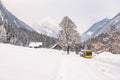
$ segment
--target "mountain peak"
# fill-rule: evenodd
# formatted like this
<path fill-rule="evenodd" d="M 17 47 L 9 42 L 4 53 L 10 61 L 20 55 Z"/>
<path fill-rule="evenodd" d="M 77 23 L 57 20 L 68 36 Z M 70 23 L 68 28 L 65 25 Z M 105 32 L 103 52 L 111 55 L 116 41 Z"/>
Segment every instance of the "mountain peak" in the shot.
<path fill-rule="evenodd" d="M 114 17 L 113 18 L 113 19 L 117 17 L 120 17 L 120 12 Z"/>
<path fill-rule="evenodd" d="M 119 16 L 120 16 L 120 12 L 116 15 Z"/>
<path fill-rule="evenodd" d="M 120 30 L 120 11 L 116 16 L 111 19 L 106 18 L 92 25 L 82 36 L 83 41 L 88 40 L 91 38 L 95 37 L 99 35 L 108 31 L 110 27 L 110 25 L 114 26 L 116 29 Z M 91 34 L 91 36 L 88 35 Z M 87 36 L 87 37 L 86 38 L 86 36 Z"/>
<path fill-rule="evenodd" d="M 44 17 L 46 18 L 43 18 L 40 20 L 39 25 L 44 24 L 51 24 L 55 26 L 58 26 L 58 24 L 53 18 L 49 17 Z"/>
<path fill-rule="evenodd" d="M 104 18 L 104 19 L 94 24 L 84 33 L 83 34 L 81 38 L 82 42 L 85 41 L 89 40 L 89 39 L 94 37 L 98 35 L 97 33 L 101 31 L 101 29 L 111 20 L 107 18 Z"/>
<path fill-rule="evenodd" d="M 42 18 L 39 22 L 33 25 L 33 28 L 38 32 L 44 34 L 48 36 L 57 38 L 58 36 L 59 31 L 60 29 L 58 24 L 55 20 L 50 17 L 45 17 L 47 18 Z"/>

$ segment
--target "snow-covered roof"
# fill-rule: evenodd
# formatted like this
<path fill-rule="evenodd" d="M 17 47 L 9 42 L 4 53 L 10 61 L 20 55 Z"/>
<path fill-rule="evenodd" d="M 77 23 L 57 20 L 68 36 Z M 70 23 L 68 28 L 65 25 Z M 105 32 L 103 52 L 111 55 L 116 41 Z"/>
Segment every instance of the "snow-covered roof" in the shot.
<path fill-rule="evenodd" d="M 62 48 L 60 45 L 56 44 L 51 47 L 52 49 L 56 47 L 56 46 L 60 46 Z"/>
<path fill-rule="evenodd" d="M 28 45 L 31 46 L 42 46 L 42 42 L 32 42 Z"/>

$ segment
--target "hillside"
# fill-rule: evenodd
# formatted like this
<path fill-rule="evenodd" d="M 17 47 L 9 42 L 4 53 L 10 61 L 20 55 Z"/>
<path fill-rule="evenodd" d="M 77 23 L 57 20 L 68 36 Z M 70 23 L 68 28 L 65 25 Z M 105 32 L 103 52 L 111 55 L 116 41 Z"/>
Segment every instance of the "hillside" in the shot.
<path fill-rule="evenodd" d="M 120 46 L 117 44 L 120 44 L 120 14 L 119 12 L 116 16 L 111 19 L 105 19 L 99 22 L 94 24 L 94 25 L 90 27 L 91 28 L 87 30 L 82 36 L 82 41 L 85 47 L 86 44 L 87 46 L 88 44 L 89 48 L 93 50 L 98 52 L 98 51 L 102 52 L 107 51 L 109 51 L 116 54 L 120 53 Z M 83 42 L 86 41 L 86 43 Z"/>
<path fill-rule="evenodd" d="M 39 41 L 40 36 L 36 31 L 26 24 L 20 20 L 16 17 L 10 12 L 5 8 L 1 1 L 0 2 L 0 42 L 13 44 L 16 45 L 24 46 L 28 46 L 31 41 Z"/>
<path fill-rule="evenodd" d="M 99 34 L 105 33 L 110 30 L 110 26 L 112 26 L 119 30 L 120 30 L 120 13 L 119 13 L 116 15 L 111 19 L 106 18 L 94 24 L 87 30 L 85 30 L 87 31 L 83 33 L 82 38 L 81 36 L 82 41 L 86 41 L 90 39 L 91 38 L 96 38 L 94 37 L 101 35 Z"/>
<path fill-rule="evenodd" d="M 16 17 L 10 12 L 5 8 L 1 1 L 0 2 L 0 42 L 2 43 L 6 43 L 22 46 L 28 46 L 30 42 L 43 42 L 43 47 L 51 47 L 52 44 L 53 46 L 56 42 L 56 39 L 45 35 L 43 34 L 38 33 L 38 32 L 23 22 Z"/>
<path fill-rule="evenodd" d="M 85 41 L 86 41 L 92 38 L 97 36 L 98 32 L 100 32 L 103 27 L 111 20 L 107 18 L 104 19 L 94 24 L 85 32 L 83 34 L 81 37 L 82 42 Z"/>

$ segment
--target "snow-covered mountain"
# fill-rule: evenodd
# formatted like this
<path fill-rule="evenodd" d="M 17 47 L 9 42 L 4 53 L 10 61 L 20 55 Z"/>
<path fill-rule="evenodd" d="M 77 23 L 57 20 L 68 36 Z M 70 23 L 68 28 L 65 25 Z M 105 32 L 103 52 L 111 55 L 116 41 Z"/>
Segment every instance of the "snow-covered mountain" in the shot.
<path fill-rule="evenodd" d="M 13 25 L 15 27 L 26 29 L 30 31 L 36 31 L 29 26 L 20 20 L 16 17 L 4 7 L 1 1 L 0 2 L 0 19 L 1 21 L 5 21 L 9 23 L 11 23 L 11 25 Z"/>
<path fill-rule="evenodd" d="M 53 18 L 47 17 L 42 19 L 39 21 L 39 23 L 33 25 L 33 28 L 38 32 L 48 36 L 57 38 L 58 36 L 59 30 L 60 30 L 59 26 L 57 22 L 54 21 L 56 20 L 51 19 Z"/>
<path fill-rule="evenodd" d="M 89 39 L 97 36 L 103 33 L 105 33 L 109 30 L 111 26 L 116 28 L 116 29 L 120 30 L 120 14 L 119 12 L 116 16 L 111 19 L 108 19 L 106 18 L 94 24 L 84 33 L 83 34 L 81 38 L 83 42 L 84 41 L 89 40 Z"/>
<path fill-rule="evenodd" d="M 111 20 L 107 18 L 104 19 L 94 24 L 84 33 L 83 34 L 81 37 L 82 41 L 85 41 L 96 36 L 97 36 L 97 34 L 100 30 L 101 32 L 101 29 Z"/>
<path fill-rule="evenodd" d="M 0 2 L 0 42 L 10 43 L 12 44 L 24 46 L 23 45 L 25 46 L 28 45 L 30 41 L 33 41 L 37 39 L 39 35 L 36 31 L 20 20 L 16 17 L 4 7 L 1 1 Z"/>
<path fill-rule="evenodd" d="M 109 21 L 110 22 L 106 24 L 100 31 L 101 32 L 96 33 L 99 34 L 104 33 L 109 30 L 111 26 L 116 28 L 116 29 L 120 30 L 120 13 L 119 13 Z"/>

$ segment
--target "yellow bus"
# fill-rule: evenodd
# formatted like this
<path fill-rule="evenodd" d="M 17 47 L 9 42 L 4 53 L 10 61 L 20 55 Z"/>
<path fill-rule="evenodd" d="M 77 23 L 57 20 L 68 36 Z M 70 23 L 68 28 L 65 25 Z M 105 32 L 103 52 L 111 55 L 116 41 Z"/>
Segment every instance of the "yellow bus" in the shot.
<path fill-rule="evenodd" d="M 92 58 L 92 50 L 82 50 L 82 54 L 83 52 L 82 56 L 86 58 Z"/>

